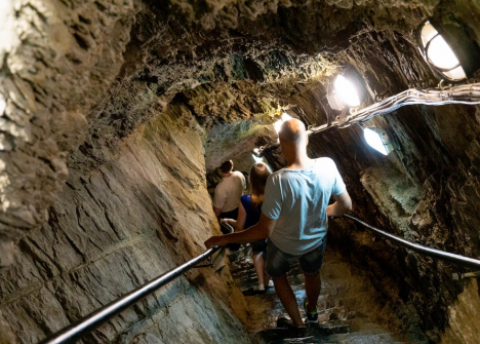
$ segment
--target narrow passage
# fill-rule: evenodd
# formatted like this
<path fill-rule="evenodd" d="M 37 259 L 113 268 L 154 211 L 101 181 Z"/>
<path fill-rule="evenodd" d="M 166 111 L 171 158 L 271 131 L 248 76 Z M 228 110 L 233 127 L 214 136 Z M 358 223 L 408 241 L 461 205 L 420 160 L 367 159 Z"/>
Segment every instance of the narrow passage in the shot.
<path fill-rule="evenodd" d="M 249 315 L 247 329 L 254 343 L 258 344 L 307 343 L 341 343 L 356 344 L 379 343 L 407 343 L 424 344 L 428 343 L 426 336 L 421 333 L 403 333 L 393 330 L 395 326 L 394 319 L 389 319 L 385 308 L 384 301 L 379 299 L 378 293 L 361 271 L 356 270 L 337 253 L 327 248 L 323 266 L 321 271 L 322 281 L 322 289 L 318 304 L 319 316 L 319 326 L 312 325 L 302 330 L 290 330 L 276 327 L 277 318 L 281 316 L 288 316 L 276 294 L 274 288 L 268 288 L 264 294 L 254 293 L 253 288 L 257 283 L 257 278 L 249 250 L 249 245 L 229 254 L 231 272 L 238 286 L 246 297 Z M 294 265 L 288 274 L 289 280 L 295 293 L 300 313 L 305 317 L 302 303 L 305 296 L 304 277 L 298 265 Z"/>

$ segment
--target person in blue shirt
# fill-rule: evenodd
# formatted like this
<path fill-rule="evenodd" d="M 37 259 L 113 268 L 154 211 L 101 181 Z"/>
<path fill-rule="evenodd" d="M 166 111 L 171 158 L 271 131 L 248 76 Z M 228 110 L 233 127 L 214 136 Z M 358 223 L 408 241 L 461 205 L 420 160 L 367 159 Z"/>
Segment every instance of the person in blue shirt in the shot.
<path fill-rule="evenodd" d="M 280 147 L 287 163 L 286 167 L 272 174 L 267 181 L 260 220 L 256 225 L 242 232 L 212 237 L 205 242 L 205 247 L 222 246 L 231 243 L 246 243 L 268 238 L 267 271 L 273 280 L 277 294 L 291 318 L 292 326 L 299 327 L 304 325 L 298 307 L 297 300 L 286 275 L 294 261 L 298 261 L 305 276 L 306 299 L 303 301 L 308 323 L 318 323 L 318 312 L 317 305 L 321 287 L 320 270 L 322 266 L 326 243 L 328 217 L 338 217 L 352 210 L 352 202 L 342 178 L 333 160 L 329 158 L 310 159 L 307 154 L 308 138 L 305 125 L 297 119 L 291 119 L 283 123 L 279 133 Z M 334 204 L 329 204 L 330 197 L 334 200 Z"/>
<path fill-rule="evenodd" d="M 250 188 L 250 193 L 242 196 L 240 200 L 238 218 L 236 221 L 233 219 L 221 219 L 221 222 L 229 223 L 239 231 L 250 228 L 258 223 L 260 219 L 262 211 L 261 212 L 264 196 L 266 183 L 268 178 L 272 173 L 269 167 L 263 163 L 257 163 L 252 166 L 249 174 Z M 262 239 L 251 243 L 252 251 L 252 257 L 258 278 L 258 285 L 253 290 L 261 292 L 265 291 L 265 287 L 273 286 L 268 275 L 265 272 L 266 246 L 267 246 L 266 239 Z"/>

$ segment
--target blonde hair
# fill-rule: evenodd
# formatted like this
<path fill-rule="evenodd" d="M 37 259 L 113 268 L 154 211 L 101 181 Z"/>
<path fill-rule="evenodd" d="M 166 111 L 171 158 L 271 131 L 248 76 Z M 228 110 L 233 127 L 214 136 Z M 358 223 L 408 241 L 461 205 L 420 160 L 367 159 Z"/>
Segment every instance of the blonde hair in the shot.
<path fill-rule="evenodd" d="M 265 189 L 266 183 L 268 178 L 272 173 L 270 169 L 266 164 L 262 163 L 256 163 L 251 168 L 249 177 L 250 181 L 250 188 L 252 200 L 252 204 L 254 208 L 258 209 L 262 206 L 264 198 Z"/>

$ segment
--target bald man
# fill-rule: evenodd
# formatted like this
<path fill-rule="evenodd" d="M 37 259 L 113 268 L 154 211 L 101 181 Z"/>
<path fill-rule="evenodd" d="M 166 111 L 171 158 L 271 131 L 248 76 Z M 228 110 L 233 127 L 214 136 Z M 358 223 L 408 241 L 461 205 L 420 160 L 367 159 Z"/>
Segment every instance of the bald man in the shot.
<path fill-rule="evenodd" d="M 283 123 L 279 134 L 281 150 L 288 163 L 287 167 L 272 174 L 267 181 L 261 217 L 259 223 L 245 231 L 228 235 L 212 237 L 205 242 L 206 247 L 223 246 L 229 243 L 248 243 L 268 238 L 267 261 L 267 272 L 273 279 L 276 291 L 282 303 L 289 314 L 295 327 L 300 327 L 304 325 L 291 287 L 287 278 L 291 263 L 298 260 L 305 277 L 306 298 L 304 304 L 308 323 L 318 323 L 317 304 L 321 286 L 320 273 L 326 244 L 327 216 L 341 216 L 352 208 L 352 202 L 335 164 L 330 158 L 309 159 L 306 152 L 308 138 L 304 124 L 295 118 Z M 331 196 L 335 201 L 332 205 L 328 205 Z"/>

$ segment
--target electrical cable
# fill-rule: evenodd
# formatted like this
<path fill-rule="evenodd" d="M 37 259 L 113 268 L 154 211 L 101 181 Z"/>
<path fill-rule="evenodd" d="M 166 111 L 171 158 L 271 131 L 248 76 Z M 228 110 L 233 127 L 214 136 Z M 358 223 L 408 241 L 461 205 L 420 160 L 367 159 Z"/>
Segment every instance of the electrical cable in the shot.
<path fill-rule="evenodd" d="M 453 86 L 446 89 L 429 89 L 425 90 L 413 89 L 409 89 L 371 105 L 361 110 L 351 109 L 349 115 L 342 119 L 316 127 L 310 127 L 307 131 L 308 136 L 319 133 L 332 128 L 344 128 L 355 123 L 364 123 L 376 116 L 390 113 L 406 105 L 424 105 L 439 106 L 452 104 L 471 105 L 480 105 L 480 83 L 472 83 Z M 266 148 L 267 149 L 279 146 L 277 143 L 268 146 L 260 147 L 254 154 L 261 157 Z"/>
<path fill-rule="evenodd" d="M 387 114 L 407 105 L 425 105 L 438 106 L 451 104 L 474 105 L 480 105 L 480 83 L 458 85 L 445 90 L 433 89 L 422 90 L 414 89 L 410 89 L 376 103 L 359 111 L 351 110 L 351 114 L 343 120 L 333 122 L 329 125 L 324 125 L 308 129 L 308 135 L 315 134 L 334 127 L 341 127 L 358 122 L 365 122 L 378 115 Z"/>

